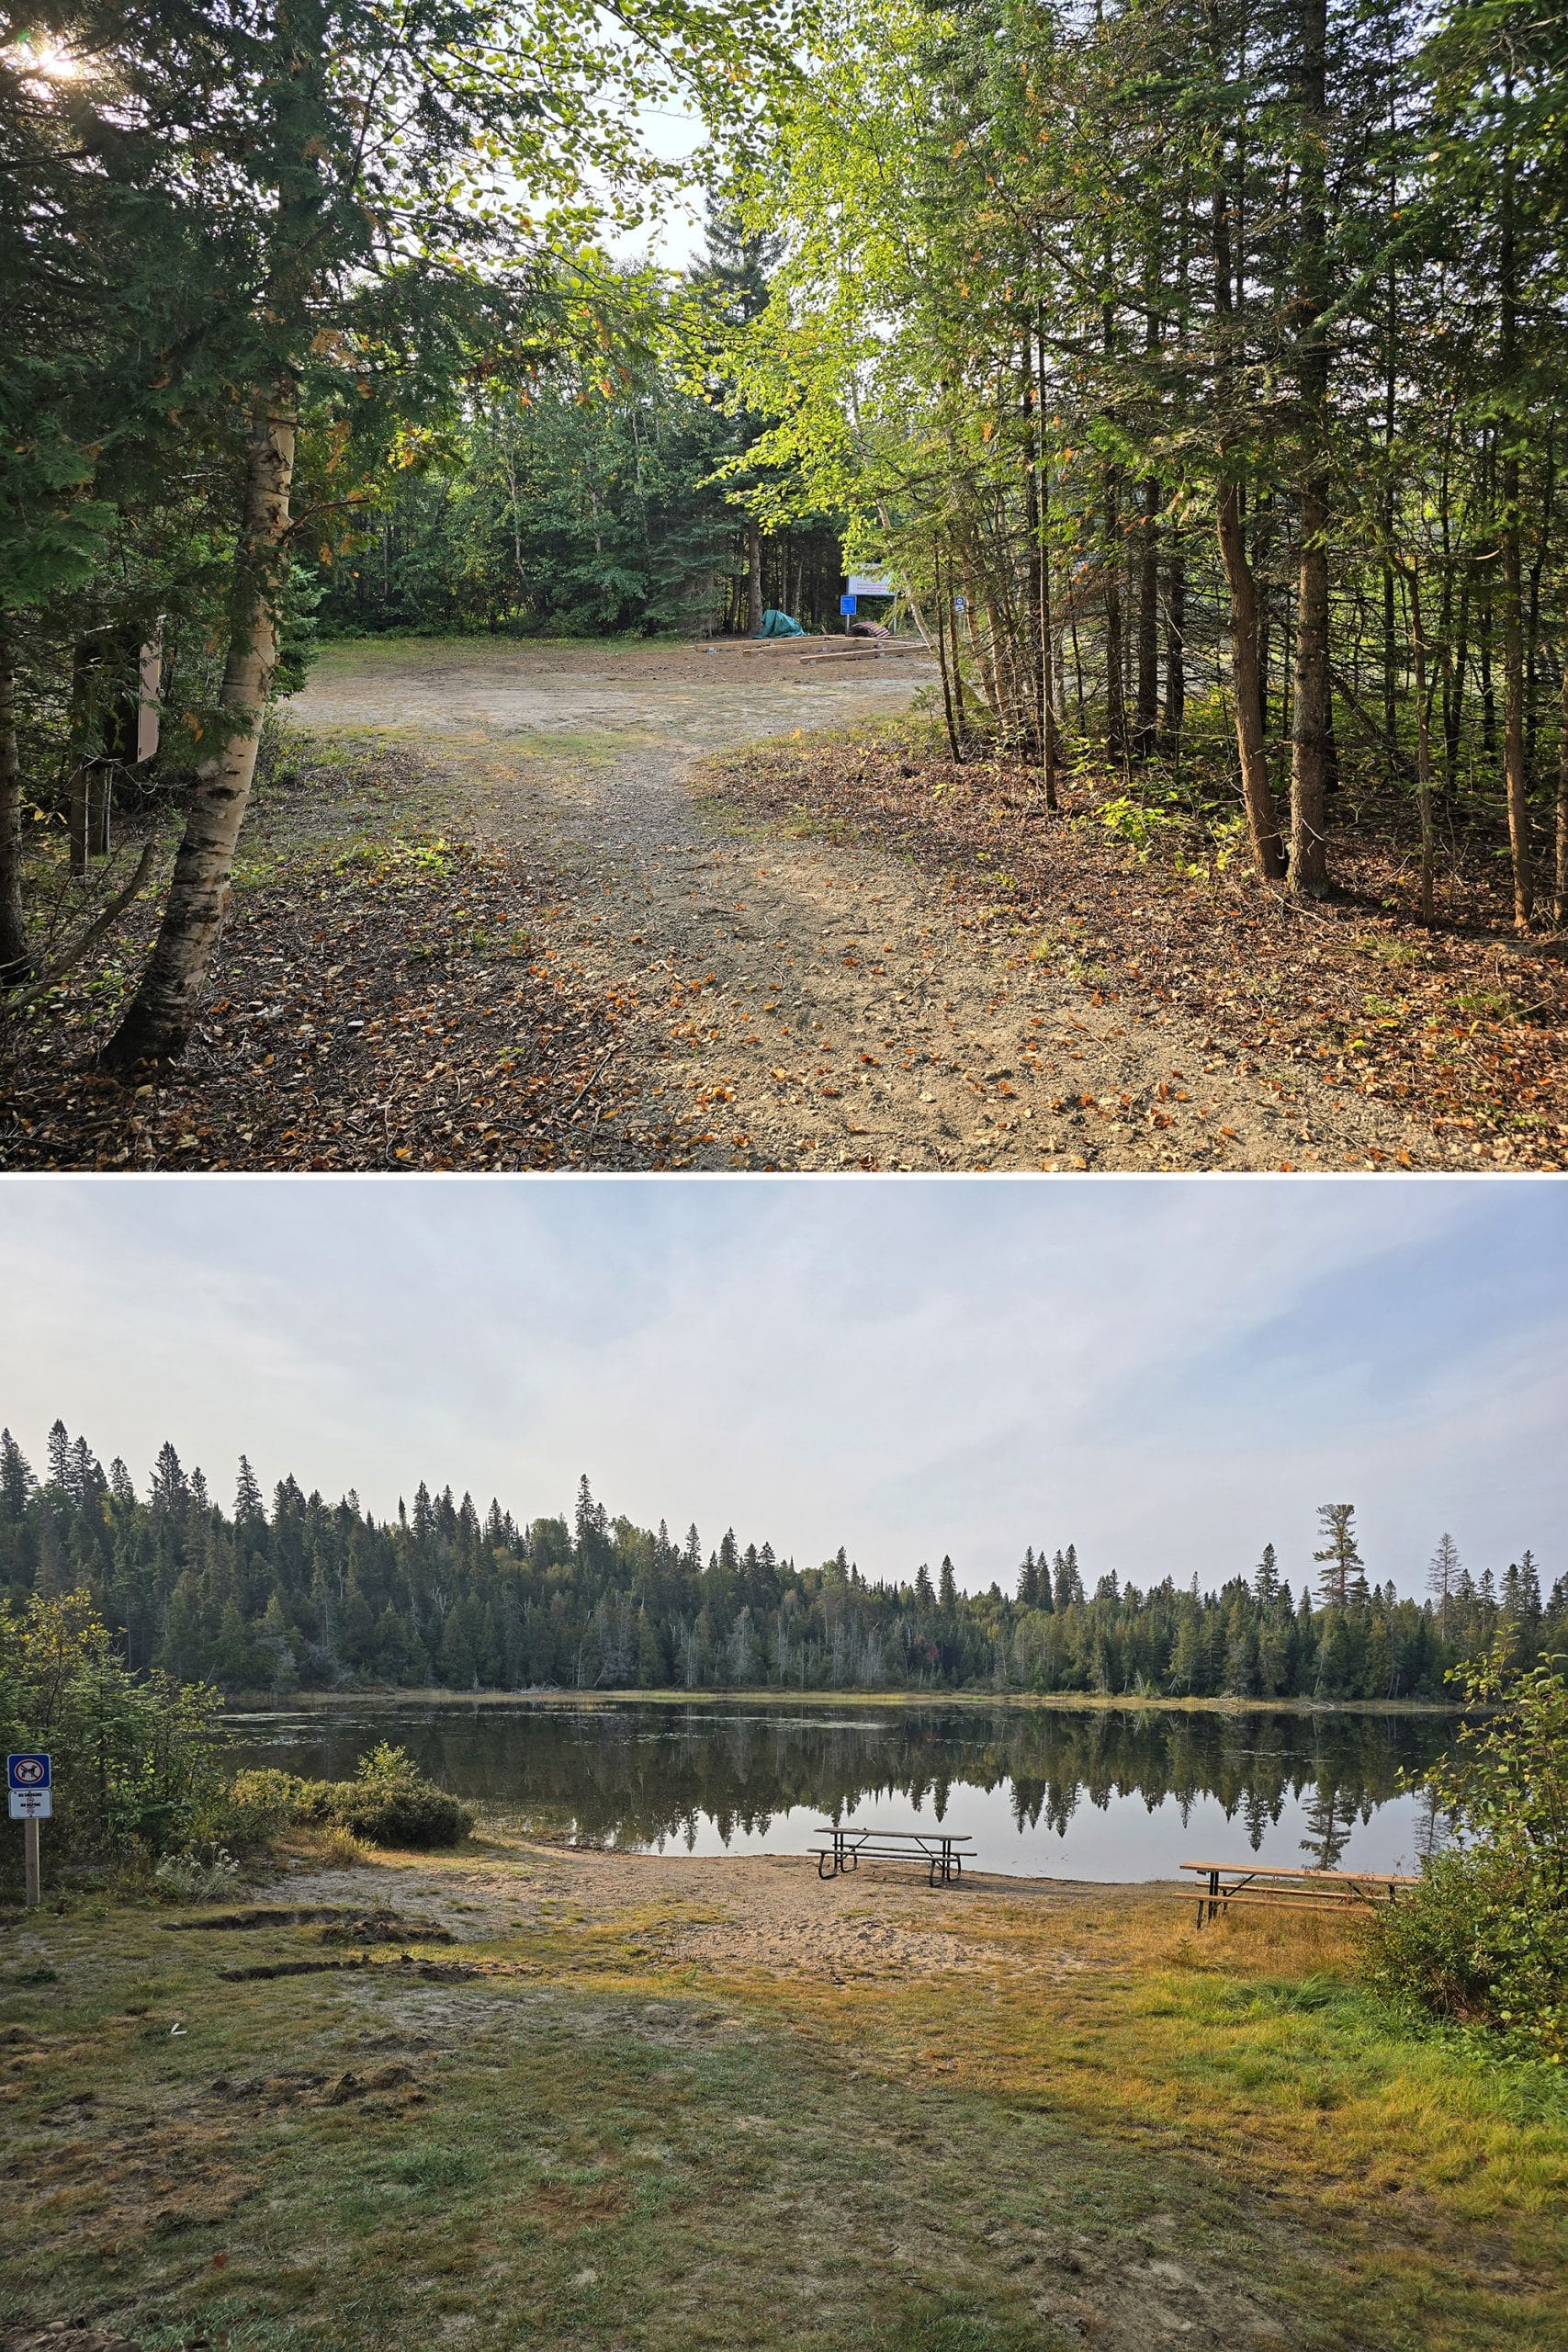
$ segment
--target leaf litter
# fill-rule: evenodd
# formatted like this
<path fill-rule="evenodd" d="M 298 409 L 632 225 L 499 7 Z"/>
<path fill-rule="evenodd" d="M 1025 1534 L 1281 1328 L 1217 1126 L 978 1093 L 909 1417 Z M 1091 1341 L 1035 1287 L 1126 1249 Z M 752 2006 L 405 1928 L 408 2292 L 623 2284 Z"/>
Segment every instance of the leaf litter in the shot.
<path fill-rule="evenodd" d="M 1068 777 L 1060 817 L 1046 811 L 1040 772 L 999 758 L 955 765 L 928 722 L 913 719 L 751 746 L 708 763 L 719 791 L 787 829 L 809 827 L 891 848 L 945 883 L 954 926 L 1007 944 L 1038 967 L 1073 977 L 1092 1002 L 1169 1009 L 1293 1077 L 1394 1105 L 1432 1135 L 1444 1164 L 1556 1170 L 1568 1165 L 1568 963 L 1560 936 L 1512 934 L 1504 876 L 1476 855 L 1453 857 L 1440 885 L 1438 921 L 1427 927 L 1415 914 L 1413 876 L 1397 841 L 1359 831 L 1330 839 L 1330 860 L 1338 886 L 1332 899 L 1302 909 L 1210 855 L 1193 831 L 1176 827 L 1141 855 L 1104 820 L 1127 792 L 1124 778 Z"/>

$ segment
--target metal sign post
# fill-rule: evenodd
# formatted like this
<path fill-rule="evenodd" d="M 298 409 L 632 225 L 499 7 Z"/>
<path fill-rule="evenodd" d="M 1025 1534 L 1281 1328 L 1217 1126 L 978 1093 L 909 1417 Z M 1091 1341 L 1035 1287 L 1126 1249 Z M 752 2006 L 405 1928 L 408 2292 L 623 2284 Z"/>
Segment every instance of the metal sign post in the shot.
<path fill-rule="evenodd" d="M 27 1906 L 37 1907 L 40 1899 L 39 1821 L 52 1817 L 51 1758 L 44 1752 L 10 1753 L 7 1758 L 7 1781 L 10 1819 L 23 1821 Z"/>

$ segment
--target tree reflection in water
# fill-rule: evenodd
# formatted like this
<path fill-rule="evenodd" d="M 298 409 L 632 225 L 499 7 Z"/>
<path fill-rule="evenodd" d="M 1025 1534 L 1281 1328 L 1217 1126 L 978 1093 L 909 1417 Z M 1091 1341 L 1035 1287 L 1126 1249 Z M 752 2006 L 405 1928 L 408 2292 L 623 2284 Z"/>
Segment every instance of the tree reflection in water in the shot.
<path fill-rule="evenodd" d="M 801 1851 L 806 1821 L 870 1815 L 900 1822 L 949 1820 L 981 1829 L 985 1867 L 1114 1878 L 1173 1868 L 1184 1838 L 1200 1834 L 1283 1860 L 1296 1845 L 1318 1866 L 1388 1867 L 1423 1852 L 1439 1831 L 1424 1802 L 1401 1792 L 1402 1776 L 1421 1771 L 1452 1739 L 1451 1720 L 1321 1712 L 1311 1715 L 997 1708 L 763 1708 L 719 1699 L 671 1706 L 615 1702 L 340 1704 L 318 1713 L 249 1716 L 234 1725 L 241 1759 L 340 1778 L 380 1738 L 402 1744 L 440 1784 L 558 1837 L 625 1848 Z"/>

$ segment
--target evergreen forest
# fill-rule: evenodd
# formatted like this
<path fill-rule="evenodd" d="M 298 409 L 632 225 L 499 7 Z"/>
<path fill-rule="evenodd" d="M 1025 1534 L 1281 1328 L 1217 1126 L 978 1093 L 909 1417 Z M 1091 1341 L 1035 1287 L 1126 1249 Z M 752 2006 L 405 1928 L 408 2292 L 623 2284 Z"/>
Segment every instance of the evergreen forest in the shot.
<path fill-rule="evenodd" d="M 940 722 L 955 761 L 1005 758 L 1038 771 L 1047 816 L 1069 775 L 1118 782 L 1108 816 L 1134 844 L 1201 819 L 1211 851 L 1303 900 L 1329 893 L 1375 842 L 1383 887 L 1432 920 L 1454 877 L 1496 878 L 1516 925 L 1568 914 L 1568 551 L 1563 440 L 1568 30 L 1544 0 L 779 0 L 740 21 L 708 0 L 637 0 L 615 40 L 557 0 L 520 17 L 496 0 L 243 0 L 243 6 L 41 0 L 0 54 L 0 975 L 34 992 L 82 952 L 45 852 L 58 833 L 80 885 L 111 852 L 110 815 L 175 803 L 186 828 L 172 872 L 133 879 L 162 898 L 159 936 L 107 1050 L 119 1069 L 183 1053 L 208 982 L 266 712 L 330 629 L 636 632 L 754 629 L 767 602 L 836 627 L 843 564 L 888 566 L 941 660 Z M 694 177 L 707 186 L 708 243 L 685 267 L 624 256 Z M 661 163 L 639 134 L 641 110 L 678 103 L 702 135 L 695 164 Z M 124 909 L 104 884 L 92 940 Z"/>
<path fill-rule="evenodd" d="M 39 1479 L 8 1430 L 0 1434 L 0 1596 L 88 1594 L 130 1666 L 249 1693 L 389 1687 L 450 1689 L 1012 1690 L 1108 1696 L 1441 1700 L 1449 1668 L 1485 1649 L 1525 1664 L 1568 1644 L 1568 1576 L 1544 1597 L 1534 1556 L 1473 1575 L 1447 1534 L 1435 1545 L 1426 1599 L 1402 1598 L 1362 1563 L 1352 1505 L 1323 1506 L 1312 1586 L 1293 1594 L 1270 1546 L 1209 1592 L 1154 1574 L 1143 1588 L 1079 1562 L 1075 1547 L 1026 1549 L 1012 1589 L 961 1590 L 950 1557 L 897 1580 L 867 1580 L 844 1552 L 809 1567 L 729 1532 L 705 1554 L 694 1524 L 682 1541 L 611 1516 L 581 1480 L 573 1518 L 540 1517 L 523 1526 L 494 1500 L 481 1516 L 469 1496 L 420 1486 L 394 1519 L 377 1521 L 352 1492 L 333 1504 L 285 1477 L 267 1502 L 243 1456 L 231 1510 L 164 1444 L 144 1498 L 118 1459 L 106 1472 L 86 1442 L 55 1422 Z"/>

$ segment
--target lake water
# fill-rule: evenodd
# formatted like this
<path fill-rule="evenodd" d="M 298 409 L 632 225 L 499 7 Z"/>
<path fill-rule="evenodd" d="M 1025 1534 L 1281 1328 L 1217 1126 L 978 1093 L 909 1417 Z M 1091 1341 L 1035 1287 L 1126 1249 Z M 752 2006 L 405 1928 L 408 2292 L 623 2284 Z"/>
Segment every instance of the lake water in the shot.
<path fill-rule="evenodd" d="M 1276 1864 L 1389 1870 L 1413 1867 L 1435 1834 L 1426 1800 L 1401 1788 L 1450 1745 L 1450 1718 L 1359 1715 L 1348 1712 L 1210 1713 L 990 1707 L 761 1706 L 718 1700 L 666 1704 L 584 1701 L 339 1704 L 230 1718 L 240 1760 L 333 1779 L 349 1777 L 359 1757 L 383 1738 L 404 1747 L 439 1784 L 553 1835 L 619 1849 L 704 1854 L 807 1852 L 816 1826 L 829 1819 L 907 1828 L 940 1824 L 974 1837 L 977 1867 L 1005 1873 L 1116 1881 L 1173 1876 L 1180 1861 L 1254 1855 Z"/>

